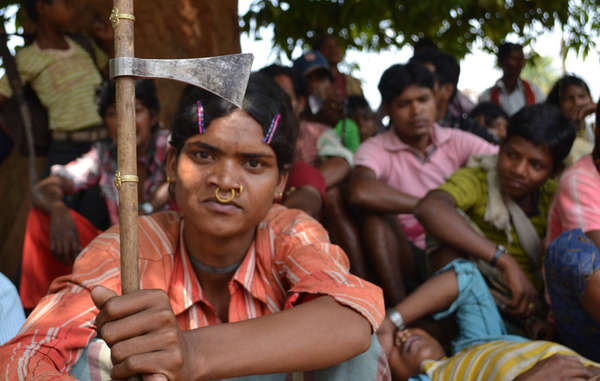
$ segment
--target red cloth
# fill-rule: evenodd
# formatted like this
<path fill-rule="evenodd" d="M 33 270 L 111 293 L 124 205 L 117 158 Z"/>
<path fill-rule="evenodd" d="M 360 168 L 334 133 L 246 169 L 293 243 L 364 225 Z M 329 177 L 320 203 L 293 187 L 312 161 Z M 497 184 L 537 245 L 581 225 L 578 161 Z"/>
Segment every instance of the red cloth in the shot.
<path fill-rule="evenodd" d="M 526 102 L 526 105 L 535 104 L 536 102 L 535 95 L 531 86 L 527 80 L 521 79 L 524 89 L 524 94 Z M 500 105 L 499 95 L 499 90 L 498 86 L 494 86 L 491 91 L 490 96 L 493 103 Z"/>
<path fill-rule="evenodd" d="M 66 275 L 72 273 L 72 266 L 66 266 L 50 253 L 50 243 L 49 233 L 50 219 L 48 215 L 39 209 L 33 208 L 28 216 L 24 242 L 20 291 L 21 300 L 24 308 L 31 309 L 35 307 L 39 301 L 48 291 L 50 283 L 58 276 Z M 102 232 L 91 224 L 88 220 L 73 210 L 69 210 L 77 227 L 80 244 L 82 248 L 86 247 L 90 241 Z"/>
<path fill-rule="evenodd" d="M 297 161 L 294 162 L 289 174 L 284 194 L 287 194 L 289 190 L 301 188 L 303 186 L 311 186 L 318 190 L 322 198 L 325 199 L 326 187 L 326 182 L 320 170 L 304 162 Z"/>

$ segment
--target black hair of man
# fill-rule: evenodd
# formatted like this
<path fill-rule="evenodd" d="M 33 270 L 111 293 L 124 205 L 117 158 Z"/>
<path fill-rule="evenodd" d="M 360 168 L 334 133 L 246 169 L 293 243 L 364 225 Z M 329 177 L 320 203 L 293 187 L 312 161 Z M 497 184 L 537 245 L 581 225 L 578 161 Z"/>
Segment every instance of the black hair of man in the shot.
<path fill-rule="evenodd" d="M 383 103 L 388 103 L 402 94 L 407 87 L 412 86 L 425 87 L 434 90 L 434 79 L 433 75 L 426 67 L 419 63 L 415 62 L 410 62 L 407 64 L 394 64 L 384 71 L 378 85 Z"/>
<path fill-rule="evenodd" d="M 474 107 L 469 114 L 469 118 L 475 119 L 482 115 L 485 121 L 485 125 L 487 126 L 498 117 L 504 117 L 508 121 L 509 117 L 507 113 L 498 105 L 492 102 L 481 102 Z"/>
<path fill-rule="evenodd" d="M 435 69 L 435 78 L 439 86 L 442 86 L 446 84 L 451 84 L 454 86 L 454 90 L 449 100 L 451 103 L 454 98 L 457 91 L 457 86 L 460 74 L 460 66 L 456 58 L 453 56 L 440 50 L 428 48 L 420 51 L 413 56 L 410 61 L 420 62 L 420 63 L 425 64 L 429 63 L 433 65 Z"/>
<path fill-rule="evenodd" d="M 22 5 L 25 9 L 27 14 L 31 20 L 37 23 L 38 21 L 37 5 L 38 1 L 44 1 L 49 4 L 53 1 L 51 0 L 22 0 Z"/>
<path fill-rule="evenodd" d="M 362 110 L 369 112 L 373 112 L 368 102 L 363 95 L 350 95 L 345 98 L 345 103 L 347 114 L 351 118 L 358 112 Z"/>
<path fill-rule="evenodd" d="M 563 115 L 558 107 L 550 104 L 543 103 L 525 106 L 510 118 L 509 121 L 505 142 L 509 141 L 512 137 L 520 137 L 539 147 L 547 146 L 553 159 L 553 171 L 556 172 L 561 166 L 564 160 L 570 152 L 576 133 L 574 124 L 567 118 Z"/>
<path fill-rule="evenodd" d="M 581 78 L 577 76 L 573 75 L 565 75 L 556 81 L 549 93 L 546 99 L 546 102 L 554 105 L 559 106 L 562 94 L 568 87 L 573 86 L 577 86 L 582 88 L 586 90 L 587 94 L 591 97 L 591 94 L 588 86 L 585 81 Z"/>
<path fill-rule="evenodd" d="M 259 70 L 259 72 L 268 76 L 273 79 L 281 75 L 287 76 L 291 80 L 293 80 L 293 76 L 291 67 L 286 66 L 277 64 L 272 64 L 263 68 Z"/>
<path fill-rule="evenodd" d="M 508 42 L 506 42 L 506 41 L 501 43 L 498 49 L 497 57 L 498 63 L 501 67 L 505 58 L 513 51 L 518 50 L 522 51 L 524 47 L 520 44 Z"/>

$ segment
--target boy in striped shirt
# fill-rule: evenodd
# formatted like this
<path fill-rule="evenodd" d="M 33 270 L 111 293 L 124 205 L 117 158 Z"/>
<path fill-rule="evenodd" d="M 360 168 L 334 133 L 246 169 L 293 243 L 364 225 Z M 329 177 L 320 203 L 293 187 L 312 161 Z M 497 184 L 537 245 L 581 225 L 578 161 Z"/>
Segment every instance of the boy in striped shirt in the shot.
<path fill-rule="evenodd" d="M 48 155 L 48 166 L 55 164 L 65 164 L 87 152 L 95 141 L 107 137 L 106 129 L 102 125 L 102 120 L 97 110 L 95 99 L 96 88 L 102 83 L 102 76 L 98 69 L 102 69 L 108 64 L 108 58 L 102 50 L 92 44 L 89 52 L 66 34 L 76 14 L 76 8 L 73 0 L 26 0 L 23 4 L 29 16 L 36 24 L 36 37 L 33 43 L 20 50 L 16 56 L 17 67 L 22 81 L 30 84 L 48 113 L 48 122 L 52 137 Z M 13 95 L 8 79 L 5 75 L 0 81 L 0 103 Z"/>

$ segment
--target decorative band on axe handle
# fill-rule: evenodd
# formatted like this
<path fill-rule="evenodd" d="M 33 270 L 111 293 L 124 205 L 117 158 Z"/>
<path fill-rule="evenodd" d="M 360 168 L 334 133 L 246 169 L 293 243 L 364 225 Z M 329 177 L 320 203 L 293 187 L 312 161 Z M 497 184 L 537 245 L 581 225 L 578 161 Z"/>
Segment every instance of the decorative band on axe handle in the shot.
<path fill-rule="evenodd" d="M 253 58 L 253 54 L 235 54 L 214 57 L 187 59 L 143 59 L 131 57 L 119 57 L 109 60 L 110 79 L 121 76 L 129 76 L 151 78 L 160 78 L 176 80 L 202 88 L 215 94 L 239 107 L 242 105 L 251 69 Z"/>
<path fill-rule="evenodd" d="M 118 191 L 119 190 L 123 182 L 133 182 L 138 183 L 139 179 L 137 175 L 133 175 L 121 174 L 119 170 L 115 172 L 114 183 L 116 187 Z"/>

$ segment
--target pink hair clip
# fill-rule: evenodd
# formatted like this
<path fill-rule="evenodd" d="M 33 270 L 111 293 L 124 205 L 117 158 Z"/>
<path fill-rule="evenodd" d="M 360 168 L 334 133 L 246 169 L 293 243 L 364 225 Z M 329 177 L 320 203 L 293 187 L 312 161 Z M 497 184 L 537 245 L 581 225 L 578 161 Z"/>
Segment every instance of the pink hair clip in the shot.
<path fill-rule="evenodd" d="M 265 136 L 264 141 L 266 144 L 270 144 L 271 141 L 276 130 L 281 116 L 280 114 L 276 114 L 272 121 L 270 126 Z"/>
<path fill-rule="evenodd" d="M 204 122 L 203 115 L 204 109 L 203 111 L 203 106 L 200 100 L 198 100 L 197 103 L 198 122 L 198 126 L 199 134 L 203 134 L 204 132 Z"/>

